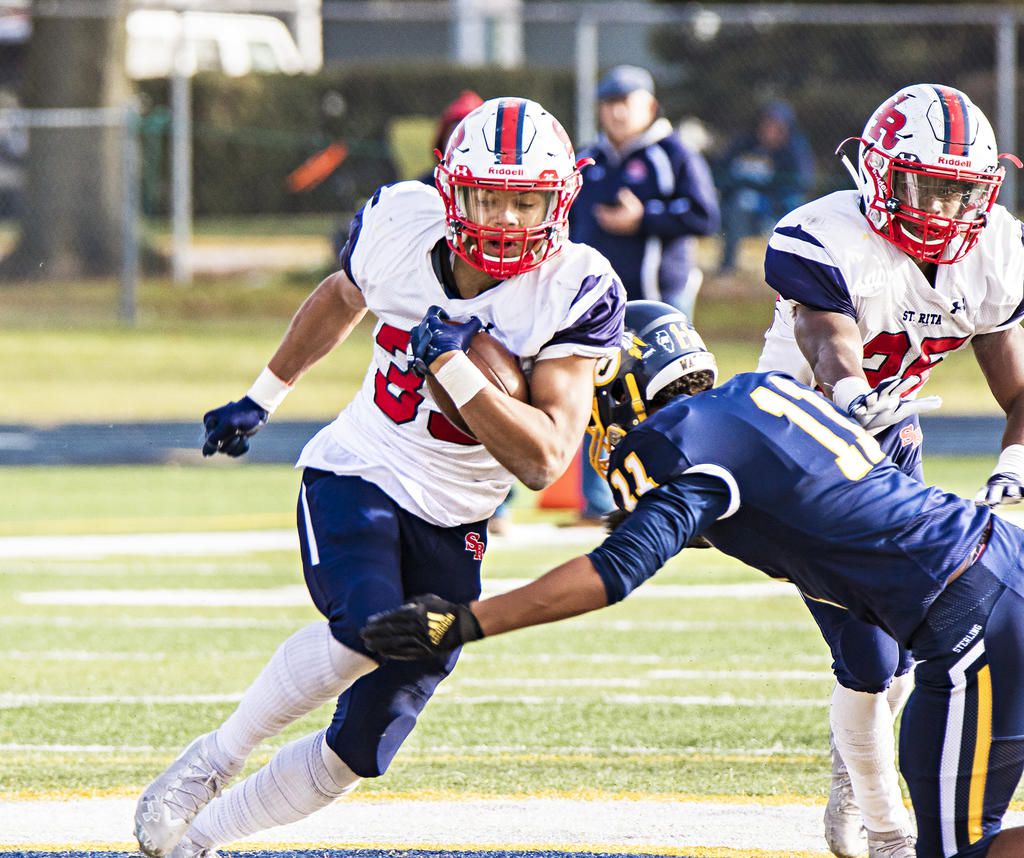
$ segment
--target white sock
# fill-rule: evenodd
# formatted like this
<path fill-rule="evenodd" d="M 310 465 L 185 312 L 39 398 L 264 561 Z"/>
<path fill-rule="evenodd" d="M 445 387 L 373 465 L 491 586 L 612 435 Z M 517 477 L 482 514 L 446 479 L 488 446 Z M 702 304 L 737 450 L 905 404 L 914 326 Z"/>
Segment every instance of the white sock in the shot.
<path fill-rule="evenodd" d="M 231 842 L 269 828 L 301 820 L 354 789 L 360 780 L 327 745 L 325 739 L 326 729 L 304 737 L 281 748 L 269 763 L 211 802 L 197 815 L 186 834 L 197 845 L 208 848 Z"/>
<path fill-rule="evenodd" d="M 834 740 L 850 775 L 853 791 L 867 829 L 876 833 L 910 829 L 909 815 L 904 805 L 895 764 L 895 744 L 893 722 L 886 695 L 852 691 L 837 684 L 832 697 L 830 719 Z"/>
<path fill-rule="evenodd" d="M 892 679 L 886 694 L 888 705 L 894 721 L 901 711 L 914 688 L 914 673 L 912 669 L 905 674 Z"/>
<path fill-rule="evenodd" d="M 324 621 L 311 624 L 295 633 L 282 643 L 256 679 L 245 692 L 237 708 L 214 733 L 217 748 L 223 756 L 226 764 L 237 765 L 244 760 L 259 742 L 278 733 L 294 721 L 336 697 L 357 679 L 377 667 L 377 662 L 339 643 L 331 633 L 328 623 Z"/>

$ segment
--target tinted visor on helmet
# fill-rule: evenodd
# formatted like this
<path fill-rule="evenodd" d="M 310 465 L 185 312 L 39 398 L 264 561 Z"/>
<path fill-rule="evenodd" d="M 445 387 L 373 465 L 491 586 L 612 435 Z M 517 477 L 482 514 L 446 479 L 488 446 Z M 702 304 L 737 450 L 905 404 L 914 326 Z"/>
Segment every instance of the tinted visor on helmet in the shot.
<path fill-rule="evenodd" d="M 540 243 L 549 237 L 550 221 L 559 197 L 554 191 L 526 190 L 520 191 L 476 186 L 460 185 L 455 188 L 456 204 L 459 215 L 478 245 L 478 251 L 484 259 L 498 263 L 509 263 L 517 261 L 523 256 L 538 253 Z"/>
<path fill-rule="evenodd" d="M 923 212 L 957 220 L 974 220 L 988 211 L 993 196 L 999 185 L 998 176 L 973 174 L 968 178 L 938 175 L 920 170 L 914 165 L 895 161 L 891 167 L 892 193 L 904 205 Z"/>
<path fill-rule="evenodd" d="M 486 225 L 511 219 L 516 226 L 525 227 L 537 226 L 549 220 L 552 215 L 557 196 L 553 191 L 539 190 L 522 190 L 495 188 L 479 185 L 461 185 L 456 188 L 457 202 L 462 214 L 467 220 Z"/>

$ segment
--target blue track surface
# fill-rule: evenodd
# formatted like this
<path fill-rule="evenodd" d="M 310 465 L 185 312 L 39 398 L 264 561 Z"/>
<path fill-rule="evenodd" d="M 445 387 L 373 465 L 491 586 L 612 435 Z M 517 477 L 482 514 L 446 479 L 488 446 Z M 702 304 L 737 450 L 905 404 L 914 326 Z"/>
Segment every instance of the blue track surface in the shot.
<path fill-rule="evenodd" d="M 149 422 L 122 424 L 66 424 L 49 427 L 0 424 L 0 465 L 61 465 L 156 464 L 181 459 L 182 449 L 195 456 L 201 444 L 201 426 L 198 420 L 187 422 Z M 1005 419 L 994 416 L 938 416 L 921 418 L 925 439 L 925 455 L 998 455 Z M 260 433 L 245 461 L 254 463 L 293 463 L 307 440 L 322 427 L 323 422 L 270 421 Z"/>
<path fill-rule="evenodd" d="M 436 850 L 381 850 L 367 849 L 345 850 L 291 850 L 284 849 L 269 851 L 217 851 L 221 858 L 651 858 L 650 854 L 634 855 L 627 853 L 612 853 L 541 851 L 472 850 L 468 851 Z M 128 852 L 40 851 L 22 851 L 14 852 L 0 851 L 5 858 L 16 856 L 20 858 L 139 858 L 139 853 Z"/>

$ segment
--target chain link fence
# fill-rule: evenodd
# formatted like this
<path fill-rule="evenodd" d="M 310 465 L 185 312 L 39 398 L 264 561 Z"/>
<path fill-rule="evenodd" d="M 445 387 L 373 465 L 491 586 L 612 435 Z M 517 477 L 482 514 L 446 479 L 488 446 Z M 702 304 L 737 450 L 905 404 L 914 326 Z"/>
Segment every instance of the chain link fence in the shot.
<path fill-rule="evenodd" d="M 225 78 L 191 78 L 204 68 L 223 72 L 227 48 L 210 41 L 192 46 L 192 65 L 177 77 L 177 89 L 166 80 L 134 81 L 128 103 L 116 105 L 95 128 L 116 122 L 121 143 L 117 166 L 121 258 L 117 265 L 125 286 L 122 315 L 132 316 L 130 284 L 150 236 L 177 279 L 188 279 L 194 264 L 195 233 L 213 224 L 227 235 L 244 235 L 247 219 L 269 219 L 281 233 L 331 229 L 378 183 L 413 177 L 427 164 L 436 111 L 424 107 L 421 89 L 390 87 L 386 117 L 375 122 L 352 114 L 351 97 L 332 83 L 339 72 L 358 70 L 360 86 L 372 90 L 401 68 L 463 68 L 468 78 L 481 63 L 497 70 L 495 96 L 504 70 L 519 64 L 538 76 L 562 74 L 569 83 L 557 112 L 581 145 L 595 135 L 595 80 L 610 65 L 626 62 L 647 66 L 655 75 L 664 112 L 713 163 L 735 136 L 750 128 L 762 104 L 785 99 L 810 144 L 816 165 L 813 194 L 850 185 L 832 152 L 843 138 L 859 134 L 868 115 L 889 94 L 911 82 L 943 82 L 962 88 L 989 115 L 1003 150 L 1016 151 L 1019 139 L 1021 86 L 1017 71 L 1024 8 L 1017 5 L 691 5 L 597 2 L 364 2 L 300 0 L 141 0 L 130 6 L 151 11 L 224 11 L 272 16 L 310 44 L 312 14 L 321 55 L 302 66 L 315 77 L 276 77 L 273 89 L 259 82 L 258 61 L 242 74 Z M 0 3 L 0 250 L 10 256 L 38 207 L 26 184 L 44 137 L 68 159 L 81 157 L 81 136 L 95 116 L 76 103 L 24 110 L 26 88 L 33 85 L 28 57 L 33 32 L 31 11 L 60 19 L 109 14 L 122 0 L 25 2 Z M 1017 210 L 1019 181 L 1010 175 L 1000 201 Z M 0 259 L 0 284 L 25 273 L 5 265 Z M 57 188 L 68 201 L 83 193 L 80 187 Z M 35 276 L 47 277 L 47 259 Z"/>

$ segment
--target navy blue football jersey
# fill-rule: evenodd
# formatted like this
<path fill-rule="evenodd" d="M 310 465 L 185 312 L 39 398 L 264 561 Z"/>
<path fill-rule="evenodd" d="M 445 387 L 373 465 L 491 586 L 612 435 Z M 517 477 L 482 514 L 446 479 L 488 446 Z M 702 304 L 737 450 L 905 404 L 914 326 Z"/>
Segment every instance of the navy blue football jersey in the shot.
<path fill-rule="evenodd" d="M 808 597 L 842 606 L 864 620 L 875 623 L 901 641 L 908 638 L 946 582 L 980 540 L 992 511 L 908 478 L 883 454 L 873 438 L 817 393 L 783 373 L 742 373 L 716 389 L 674 400 L 629 433 L 616 447 L 610 460 L 609 480 L 621 508 L 638 511 L 591 557 L 604 577 L 610 555 L 628 556 L 635 571 L 639 545 L 661 544 L 650 553 L 660 565 L 700 532 L 720 550 L 776 578 L 790 580 Z M 632 587 L 658 567 L 630 574 Z M 720 500 L 704 507 L 701 497 L 717 490 Z"/>

